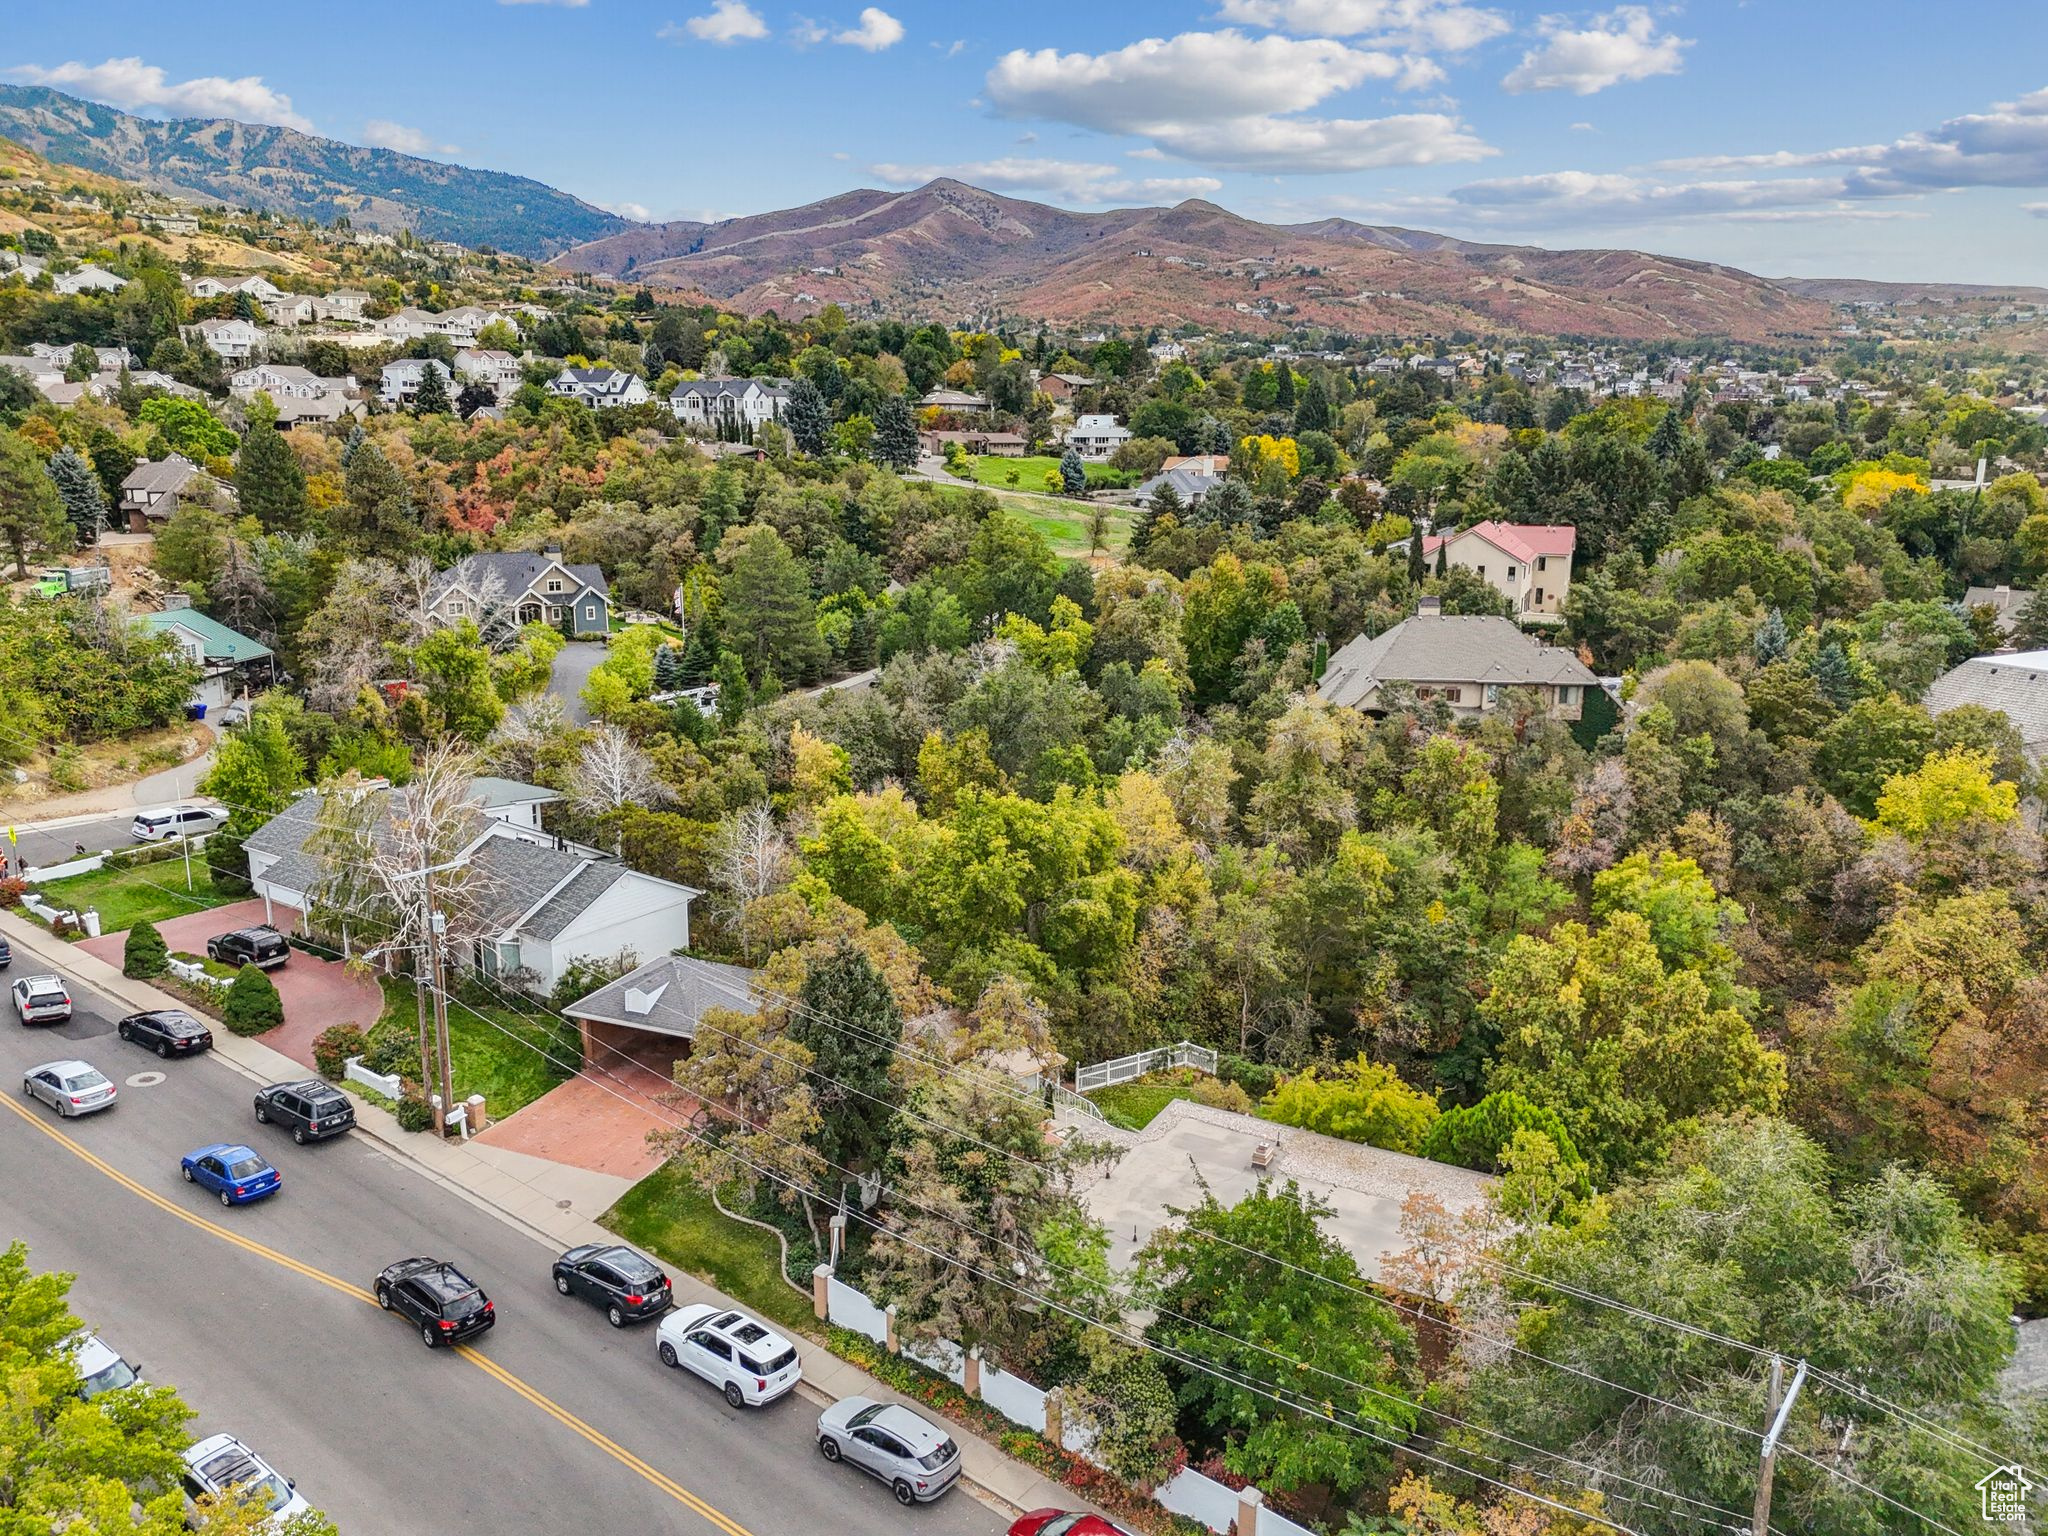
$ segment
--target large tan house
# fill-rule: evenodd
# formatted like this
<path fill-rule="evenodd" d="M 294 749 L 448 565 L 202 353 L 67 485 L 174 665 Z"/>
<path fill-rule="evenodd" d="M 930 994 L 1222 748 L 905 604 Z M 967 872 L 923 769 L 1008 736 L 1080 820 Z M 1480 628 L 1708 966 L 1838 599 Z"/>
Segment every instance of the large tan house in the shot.
<path fill-rule="evenodd" d="M 1495 708 L 1504 690 L 1530 687 L 1543 697 L 1549 715 L 1564 720 L 1580 719 L 1587 691 L 1600 687 L 1598 678 L 1569 650 L 1547 645 L 1521 632 L 1513 622 L 1494 616 L 1445 616 L 1435 610 L 1435 599 L 1425 598 L 1417 614 L 1377 636 L 1357 636 L 1330 656 L 1316 691 L 1325 701 L 1371 713 L 1384 711 L 1383 691 L 1391 684 L 1409 687 L 1419 701 L 1441 701 L 1462 717 L 1477 717 Z"/>
<path fill-rule="evenodd" d="M 1571 525 L 1525 525 L 1486 520 L 1454 534 L 1425 537 L 1424 554 L 1432 569 L 1441 548 L 1447 566 L 1470 570 L 1486 580 L 1511 601 L 1519 618 L 1533 622 L 1559 622 L 1571 578 L 1577 531 Z"/>

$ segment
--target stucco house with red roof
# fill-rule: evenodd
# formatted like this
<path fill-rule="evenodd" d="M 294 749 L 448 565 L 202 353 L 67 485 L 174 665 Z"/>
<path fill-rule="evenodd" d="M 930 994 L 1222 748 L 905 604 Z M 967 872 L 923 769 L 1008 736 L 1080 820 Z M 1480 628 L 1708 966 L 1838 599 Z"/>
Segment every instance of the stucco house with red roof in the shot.
<path fill-rule="evenodd" d="M 1433 569 L 1442 548 L 1446 566 L 1465 568 L 1483 577 L 1514 604 L 1517 618 L 1529 622 L 1560 622 L 1571 578 L 1577 531 L 1570 525 L 1526 525 L 1487 520 L 1453 534 L 1424 538 L 1425 560 Z"/>

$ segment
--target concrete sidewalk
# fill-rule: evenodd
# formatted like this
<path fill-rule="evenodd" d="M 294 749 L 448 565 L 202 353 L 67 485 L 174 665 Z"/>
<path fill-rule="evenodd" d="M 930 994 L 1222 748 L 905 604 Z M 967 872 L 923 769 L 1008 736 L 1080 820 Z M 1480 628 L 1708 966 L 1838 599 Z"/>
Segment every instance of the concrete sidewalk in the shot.
<path fill-rule="evenodd" d="M 488 1211 L 556 1253 L 582 1243 L 618 1241 L 596 1221 L 632 1185 L 629 1180 L 567 1166 L 476 1141 L 439 1141 L 426 1134 L 402 1132 L 392 1114 L 358 1099 L 356 1109 L 358 1130 L 477 1208 Z M 124 977 L 119 968 L 17 916 L 0 909 L 0 933 L 17 951 L 138 1011 L 187 1006 L 146 983 Z M 952 1434 L 962 1450 L 966 1479 L 996 1504 L 1018 1512 L 1047 1507 L 1092 1508 L 1077 1495 L 954 1422 Z M 820 1405 L 853 1394 L 901 1403 L 927 1413 L 932 1410 L 887 1387 L 810 1339 L 798 1338 L 806 1395 Z M 306 1067 L 257 1040 L 237 1036 L 222 1026 L 215 1029 L 215 1055 L 255 1085 L 305 1077 Z M 676 1305 L 701 1301 L 726 1306 L 745 1306 L 693 1276 L 672 1274 Z"/>

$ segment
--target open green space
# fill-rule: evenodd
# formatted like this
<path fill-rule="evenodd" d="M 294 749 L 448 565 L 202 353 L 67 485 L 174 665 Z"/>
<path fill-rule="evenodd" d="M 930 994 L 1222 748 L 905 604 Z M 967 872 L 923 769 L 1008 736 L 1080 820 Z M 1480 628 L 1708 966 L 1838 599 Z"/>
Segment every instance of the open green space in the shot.
<path fill-rule="evenodd" d="M 632 1187 L 600 1221 L 628 1243 L 670 1265 L 695 1275 L 788 1329 L 809 1332 L 817 1327 L 809 1303 L 779 1276 L 780 1247 L 773 1233 L 726 1217 L 704 1192 L 676 1169 L 664 1167 Z"/>
<path fill-rule="evenodd" d="M 524 1011 L 507 1002 L 481 1002 L 451 996 L 447 1006 L 454 1095 L 458 1102 L 480 1092 L 492 1119 L 502 1119 L 542 1096 L 565 1078 L 577 1063 L 557 1035 L 564 1027 L 551 1014 Z M 412 1025 L 418 1016 L 413 981 L 401 975 L 380 978 L 385 1001 L 380 1023 L 394 1019 Z M 550 1055 L 565 1062 L 565 1071 L 550 1065 Z"/>
<path fill-rule="evenodd" d="M 1143 1080 L 1099 1089 L 1085 1095 L 1100 1109 L 1111 1124 L 1126 1130 L 1136 1131 L 1144 1128 L 1170 1103 L 1178 1099 L 1194 1099 L 1191 1089 L 1170 1083 Z"/>
<path fill-rule="evenodd" d="M 143 920 L 158 923 L 224 904 L 232 898 L 215 890 L 210 871 L 194 851 L 191 869 L 191 888 L 188 892 L 183 858 L 123 869 L 109 868 L 41 883 L 38 889 L 46 901 L 60 909 L 95 910 L 100 914 L 102 933 L 121 933 Z"/>
<path fill-rule="evenodd" d="M 970 458 L 971 478 L 977 483 L 991 488 L 1043 492 L 1047 490 L 1047 473 L 1058 473 L 1060 459 L 1052 456 L 1031 456 L 1012 458 L 984 455 Z M 1084 467 L 1090 486 L 1121 484 L 1122 474 L 1105 463 L 1085 463 Z M 1013 470 L 1017 477 L 1013 482 L 1010 477 Z"/>

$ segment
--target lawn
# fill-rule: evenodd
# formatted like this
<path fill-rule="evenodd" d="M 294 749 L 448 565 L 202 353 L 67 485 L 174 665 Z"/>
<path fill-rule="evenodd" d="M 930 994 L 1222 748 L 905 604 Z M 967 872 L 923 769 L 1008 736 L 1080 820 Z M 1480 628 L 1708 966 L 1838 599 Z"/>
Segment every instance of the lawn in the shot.
<path fill-rule="evenodd" d="M 809 1302 L 779 1277 L 780 1249 L 773 1234 L 728 1218 L 688 1178 L 672 1168 L 661 1168 L 634 1186 L 600 1221 L 629 1243 L 679 1269 L 692 1273 L 788 1329 L 812 1333 L 817 1325 Z"/>
<path fill-rule="evenodd" d="M 121 933 L 143 920 L 158 923 L 238 899 L 215 891 L 210 871 L 195 853 L 191 869 L 192 890 L 187 892 L 183 858 L 160 861 L 128 869 L 105 869 L 43 883 L 38 889 L 47 902 L 62 909 L 99 911 L 102 933 Z"/>
<path fill-rule="evenodd" d="M 1061 460 L 1050 456 L 1034 456 L 1011 458 L 984 455 L 970 458 L 972 480 L 990 488 L 1043 492 L 1047 490 L 1047 473 L 1057 473 Z M 1085 463 L 1084 468 L 1090 485 L 1119 483 L 1122 474 L 1105 463 Z M 1008 478 L 1014 469 L 1018 477 L 1014 483 Z"/>
<path fill-rule="evenodd" d="M 1192 1099 L 1196 1096 L 1187 1088 L 1172 1083 L 1139 1081 L 1102 1088 L 1086 1095 L 1100 1109 L 1111 1124 L 1126 1130 L 1135 1131 L 1143 1129 L 1171 1102 L 1178 1099 Z"/>
<path fill-rule="evenodd" d="M 1082 557 L 1089 554 L 1090 508 L 1076 503 L 1072 511 L 1052 508 L 1048 502 L 1006 502 L 1007 507 L 1040 534 L 1059 555 Z M 1128 544 L 1131 517 L 1126 513 L 1112 512 L 1107 516 L 1103 552 L 1121 553 Z"/>
<path fill-rule="evenodd" d="M 560 1050 L 553 1042 L 557 1021 L 541 1012 L 525 1013 L 504 1002 L 478 1003 L 451 997 L 448 1004 L 448 1025 L 453 1067 L 454 1096 L 458 1102 L 481 1092 L 491 1119 L 502 1119 L 543 1095 L 564 1079 L 542 1053 Z M 413 1026 L 418 1018 L 413 981 L 400 975 L 380 978 L 386 1004 L 379 1023 L 396 1019 Z"/>

